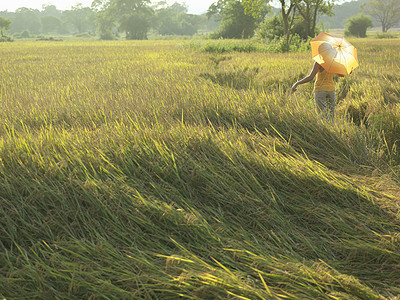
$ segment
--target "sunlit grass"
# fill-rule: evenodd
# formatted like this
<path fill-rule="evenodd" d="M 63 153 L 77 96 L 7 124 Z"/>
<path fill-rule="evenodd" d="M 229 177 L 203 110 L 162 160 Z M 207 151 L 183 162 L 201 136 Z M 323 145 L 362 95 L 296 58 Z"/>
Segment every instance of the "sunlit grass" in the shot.
<path fill-rule="evenodd" d="M 2 75 L 0 79 L 1 110 L 0 153 L 0 296 L 9 299 L 27 298 L 50 299 L 173 299 L 182 298 L 205 299 L 391 299 L 400 294 L 399 207 L 399 79 L 399 41 L 389 39 L 351 40 L 359 50 L 360 67 L 351 76 L 337 81 L 338 107 L 337 119 L 332 123 L 322 120 L 314 110 L 311 85 L 303 85 L 294 96 L 288 92 L 292 84 L 310 71 L 312 64 L 309 53 L 210 53 L 193 51 L 183 41 L 26 43 L 0 44 Z"/>

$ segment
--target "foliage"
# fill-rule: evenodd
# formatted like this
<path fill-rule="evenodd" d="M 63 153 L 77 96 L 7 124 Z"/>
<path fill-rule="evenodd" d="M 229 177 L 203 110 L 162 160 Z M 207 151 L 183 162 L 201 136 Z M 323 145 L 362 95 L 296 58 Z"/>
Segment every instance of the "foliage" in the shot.
<path fill-rule="evenodd" d="M 252 52 L 267 52 L 267 48 L 265 44 L 257 42 L 245 40 L 237 41 L 239 40 L 209 40 L 205 41 L 194 41 L 189 44 L 189 47 L 198 51 L 202 52 L 222 54 L 222 53 L 239 52 L 249 53 Z"/>
<path fill-rule="evenodd" d="M 120 22 L 119 30 L 126 33 L 126 39 L 133 40 L 143 40 L 147 39 L 147 33 L 150 27 L 150 17 L 148 12 L 138 12 L 131 13 L 125 15 L 119 20 Z"/>
<path fill-rule="evenodd" d="M 68 35 L 87 34 L 92 36 L 97 32 L 101 39 L 115 39 L 123 31 L 127 38 L 146 38 L 147 32 L 150 28 L 155 29 L 151 32 L 155 38 L 155 32 L 165 36 L 180 35 L 191 36 L 197 34 L 205 34 L 209 32 L 215 31 L 219 24 L 214 17 L 208 18 L 204 15 L 193 15 L 187 13 L 187 9 L 183 4 L 175 3 L 169 6 L 160 4 L 153 5 L 155 13 L 154 15 L 150 6 L 138 8 L 138 12 L 134 13 L 135 7 L 125 10 L 119 11 L 108 1 L 97 0 L 93 2 L 93 8 L 85 7 L 81 4 L 77 4 L 70 9 L 62 11 L 57 9 L 54 5 L 43 5 L 41 10 L 21 8 L 14 13 L 6 11 L 0 12 L 0 16 L 9 19 L 13 22 L 9 32 L 15 36 L 19 36 L 22 31 L 29 31 L 34 36 L 51 34 L 56 35 Z M 139 28 L 137 33 L 132 32 L 132 28 Z M 127 4 L 120 3 L 121 7 Z"/>
<path fill-rule="evenodd" d="M 330 16 L 326 15 L 321 15 L 319 18 L 319 22 L 323 23 L 326 28 L 333 29 L 344 29 L 347 21 L 349 18 L 362 12 L 361 8 L 362 4 L 370 0 L 354 0 L 350 1 L 345 2 L 341 1 L 336 2 L 333 9 L 333 15 Z"/>
<path fill-rule="evenodd" d="M 182 299 L 389 299 L 398 294 L 400 287 L 398 272 L 400 261 L 399 234 L 399 184 L 394 146 L 399 135 L 399 76 L 396 62 L 400 60 L 399 40 L 351 39 L 359 51 L 361 66 L 350 76 L 338 80 L 336 90 L 342 94 L 335 123 L 325 122 L 314 110 L 311 84 L 302 86 L 294 96 L 286 92 L 294 82 L 309 72 L 312 66 L 310 53 L 198 53 L 182 46 L 183 41 L 128 41 L 88 43 L 68 42 L 54 44 L 30 42 L 3 44 L 0 48 L 3 72 L 0 81 L 2 101 L 0 136 L 0 294 L 4 299 Z M 347 106 L 361 107 L 367 102 L 368 125 L 355 125 L 346 115 Z M 389 90 L 393 95 L 390 104 L 384 96 Z"/>
<path fill-rule="evenodd" d="M 387 32 L 385 33 L 377 33 L 376 36 L 377 38 L 382 39 L 390 39 L 397 38 L 398 36 L 398 35 L 391 33 L 387 33 Z"/>
<path fill-rule="evenodd" d="M 12 42 L 13 40 L 13 38 L 9 36 L 5 35 L 4 35 L 0 37 L 0 42 Z"/>
<path fill-rule="evenodd" d="M 189 47 L 196 50 L 201 52 L 216 53 L 245 52 L 245 53 L 256 52 L 264 53 L 267 52 L 271 53 L 292 52 L 302 52 L 310 50 L 310 39 L 305 41 L 298 35 L 294 35 L 292 38 L 288 48 L 285 37 L 281 36 L 269 41 L 249 40 L 219 40 L 197 41 L 190 43 Z"/>
<path fill-rule="evenodd" d="M 27 30 L 28 30 L 33 34 L 40 34 L 41 32 L 42 27 L 39 16 L 39 11 L 37 10 L 23 7 L 16 10 L 14 16 L 12 23 L 11 30 L 11 32 L 21 32 Z"/>
<path fill-rule="evenodd" d="M 81 3 L 71 7 L 71 10 L 67 10 L 62 13 L 63 17 L 68 23 L 72 25 L 73 29 L 71 30 L 81 33 L 89 31 L 94 31 L 94 26 L 95 14 L 93 10 L 88 7 L 84 7 Z"/>
<path fill-rule="evenodd" d="M 27 30 L 24 31 L 20 33 L 15 33 L 13 36 L 18 39 L 23 38 L 30 38 L 32 37 L 29 31 Z"/>
<path fill-rule="evenodd" d="M 3 17 L 0 17 L 0 29 L 1 37 L 4 37 L 5 35 L 4 31 L 6 31 L 10 28 L 11 20 L 7 19 Z"/>
<path fill-rule="evenodd" d="M 219 22 L 222 18 L 222 13 L 224 8 L 227 4 L 229 0 L 219 0 L 211 4 L 207 11 L 207 17 L 212 18 L 210 17 L 215 17 Z"/>
<path fill-rule="evenodd" d="M 260 18 L 255 18 L 253 13 L 247 13 L 243 3 L 241 0 L 220 0 L 209 7 L 208 14 L 209 16 L 216 15 L 220 16 L 221 20 L 220 25 L 218 29 L 212 36 L 214 38 L 247 38 L 252 37 L 256 28 Z"/>
<path fill-rule="evenodd" d="M 97 24 L 97 29 L 101 40 L 112 40 L 116 39 L 116 28 L 114 18 L 107 13 L 105 12 L 97 12 L 95 20 L 96 26 Z"/>
<path fill-rule="evenodd" d="M 304 0 L 300 1 L 296 0 L 279 0 L 280 6 L 280 14 L 285 40 L 284 38 L 285 44 L 281 49 L 290 49 L 291 41 L 294 35 L 300 35 L 306 41 L 310 36 L 314 37 L 318 30 L 316 26 L 318 16 L 322 14 L 331 15 L 334 1 L 328 0 Z M 273 24 L 269 24 L 263 29 L 267 29 Z"/>
<path fill-rule="evenodd" d="M 374 0 L 364 3 L 362 6 L 363 11 L 368 14 L 375 18 L 381 25 L 383 33 L 387 32 L 391 28 L 400 23 L 400 1 L 396 0 Z"/>
<path fill-rule="evenodd" d="M 259 24 L 264 18 L 271 10 L 271 8 L 269 4 L 270 0 L 242 0 L 242 4 L 245 9 L 245 13 L 248 15 L 252 15 L 254 19 L 256 19 Z"/>
<path fill-rule="evenodd" d="M 59 32 L 61 28 L 62 24 L 62 21 L 56 17 L 51 15 L 47 15 L 42 17 L 41 16 L 42 33 L 46 34 L 51 33 Z"/>
<path fill-rule="evenodd" d="M 43 4 L 42 6 L 42 10 L 40 11 L 40 15 L 41 17 L 50 16 L 57 17 L 55 18 L 61 19 L 62 15 L 62 11 L 57 9 L 58 8 L 54 5 L 50 4 Z"/>
<path fill-rule="evenodd" d="M 270 41 L 280 37 L 284 36 L 283 24 L 281 15 L 277 15 L 275 14 L 270 17 L 265 19 L 258 27 L 255 32 L 255 35 L 258 39 Z"/>
<path fill-rule="evenodd" d="M 14 35 L 20 35 L 21 32 L 28 31 L 33 35 L 48 34 L 50 33 L 55 34 L 70 34 L 75 32 L 94 31 L 95 20 L 94 11 L 88 7 L 84 7 L 80 4 L 72 7 L 71 10 L 62 11 L 57 9 L 55 5 L 43 5 L 42 10 L 23 8 L 18 8 L 14 14 L 14 12 L 4 13 L 12 22 L 9 32 Z"/>
<path fill-rule="evenodd" d="M 357 37 L 366 37 L 366 33 L 367 29 L 368 28 L 373 26 L 373 23 L 370 17 L 361 13 L 348 19 L 347 22 L 345 34 Z"/>
<path fill-rule="evenodd" d="M 278 40 L 285 36 L 283 28 L 283 23 L 282 16 L 273 14 L 271 17 L 265 19 L 258 27 L 255 32 L 255 37 L 262 40 L 270 41 L 274 40 Z M 295 35 L 301 38 L 305 41 L 309 39 L 306 28 L 305 27 L 304 20 L 300 19 L 296 19 L 292 27 L 292 35 Z M 317 27 L 313 29 L 315 34 L 319 34 L 319 28 Z M 292 39 L 292 37 L 290 37 L 289 44 Z"/>
<path fill-rule="evenodd" d="M 108 37 L 112 34 L 113 25 L 118 24 L 119 31 L 126 33 L 126 39 L 147 39 L 147 34 L 151 24 L 151 19 L 152 11 L 149 6 L 150 0 L 95 0 L 92 5 L 98 12 L 98 20 L 100 35 Z"/>
<path fill-rule="evenodd" d="M 158 31 L 159 34 L 164 35 L 192 35 L 196 34 L 203 20 L 201 16 L 187 14 L 187 6 L 179 3 L 175 3 L 170 6 L 166 6 L 160 7 L 154 10 L 152 25 L 153 28 Z"/>
<path fill-rule="evenodd" d="M 296 9 L 298 13 L 302 18 L 301 22 L 304 29 L 304 34 L 300 35 L 305 38 L 312 37 L 316 36 L 317 32 L 317 21 L 320 15 L 324 15 L 331 16 L 333 15 L 334 4 L 334 0 L 303 0 L 296 3 Z"/>
<path fill-rule="evenodd" d="M 286 44 L 285 48 L 288 49 L 291 36 L 294 34 L 292 30 L 295 19 L 295 12 L 297 1 L 297 0 L 292 1 L 290 0 L 280 0 L 280 13 L 282 18 L 283 28 Z"/>

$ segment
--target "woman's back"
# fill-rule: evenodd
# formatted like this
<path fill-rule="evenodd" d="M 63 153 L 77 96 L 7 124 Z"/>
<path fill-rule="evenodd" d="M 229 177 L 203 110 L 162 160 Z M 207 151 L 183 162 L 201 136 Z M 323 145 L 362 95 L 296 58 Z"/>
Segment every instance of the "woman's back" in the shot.
<path fill-rule="evenodd" d="M 330 92 L 335 90 L 335 85 L 333 79 L 333 74 L 327 72 L 321 67 L 316 76 L 316 80 L 314 86 L 314 92 L 323 91 Z"/>

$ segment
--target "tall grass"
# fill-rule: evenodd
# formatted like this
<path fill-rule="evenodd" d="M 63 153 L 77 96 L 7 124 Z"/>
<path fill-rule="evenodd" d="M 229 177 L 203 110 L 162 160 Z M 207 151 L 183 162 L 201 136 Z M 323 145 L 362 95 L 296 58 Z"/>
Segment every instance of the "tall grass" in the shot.
<path fill-rule="evenodd" d="M 312 62 L 308 53 L 241 53 L 215 54 L 195 52 L 175 41 L 64 43 L 19 43 L 0 45 L 3 75 L 0 79 L 1 110 L 0 149 L 0 295 L 6 299 L 178 299 L 394 299 L 400 292 L 398 152 L 399 103 L 396 97 L 398 82 L 398 41 L 354 40 L 360 54 L 360 68 L 350 77 L 337 82 L 339 99 L 337 119 L 332 123 L 320 119 L 313 106 L 310 85 L 301 87 L 295 96 L 286 92 L 294 82 L 309 72 Z"/>

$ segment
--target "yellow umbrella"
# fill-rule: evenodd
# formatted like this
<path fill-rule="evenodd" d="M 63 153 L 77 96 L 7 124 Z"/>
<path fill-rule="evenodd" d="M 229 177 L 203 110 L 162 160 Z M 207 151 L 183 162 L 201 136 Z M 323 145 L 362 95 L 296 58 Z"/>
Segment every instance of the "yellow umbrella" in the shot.
<path fill-rule="evenodd" d="M 335 34 L 322 32 L 318 36 L 311 40 L 312 58 L 319 64 L 329 73 L 344 75 L 348 75 L 358 66 L 357 49 L 342 36 L 338 34 Z"/>

